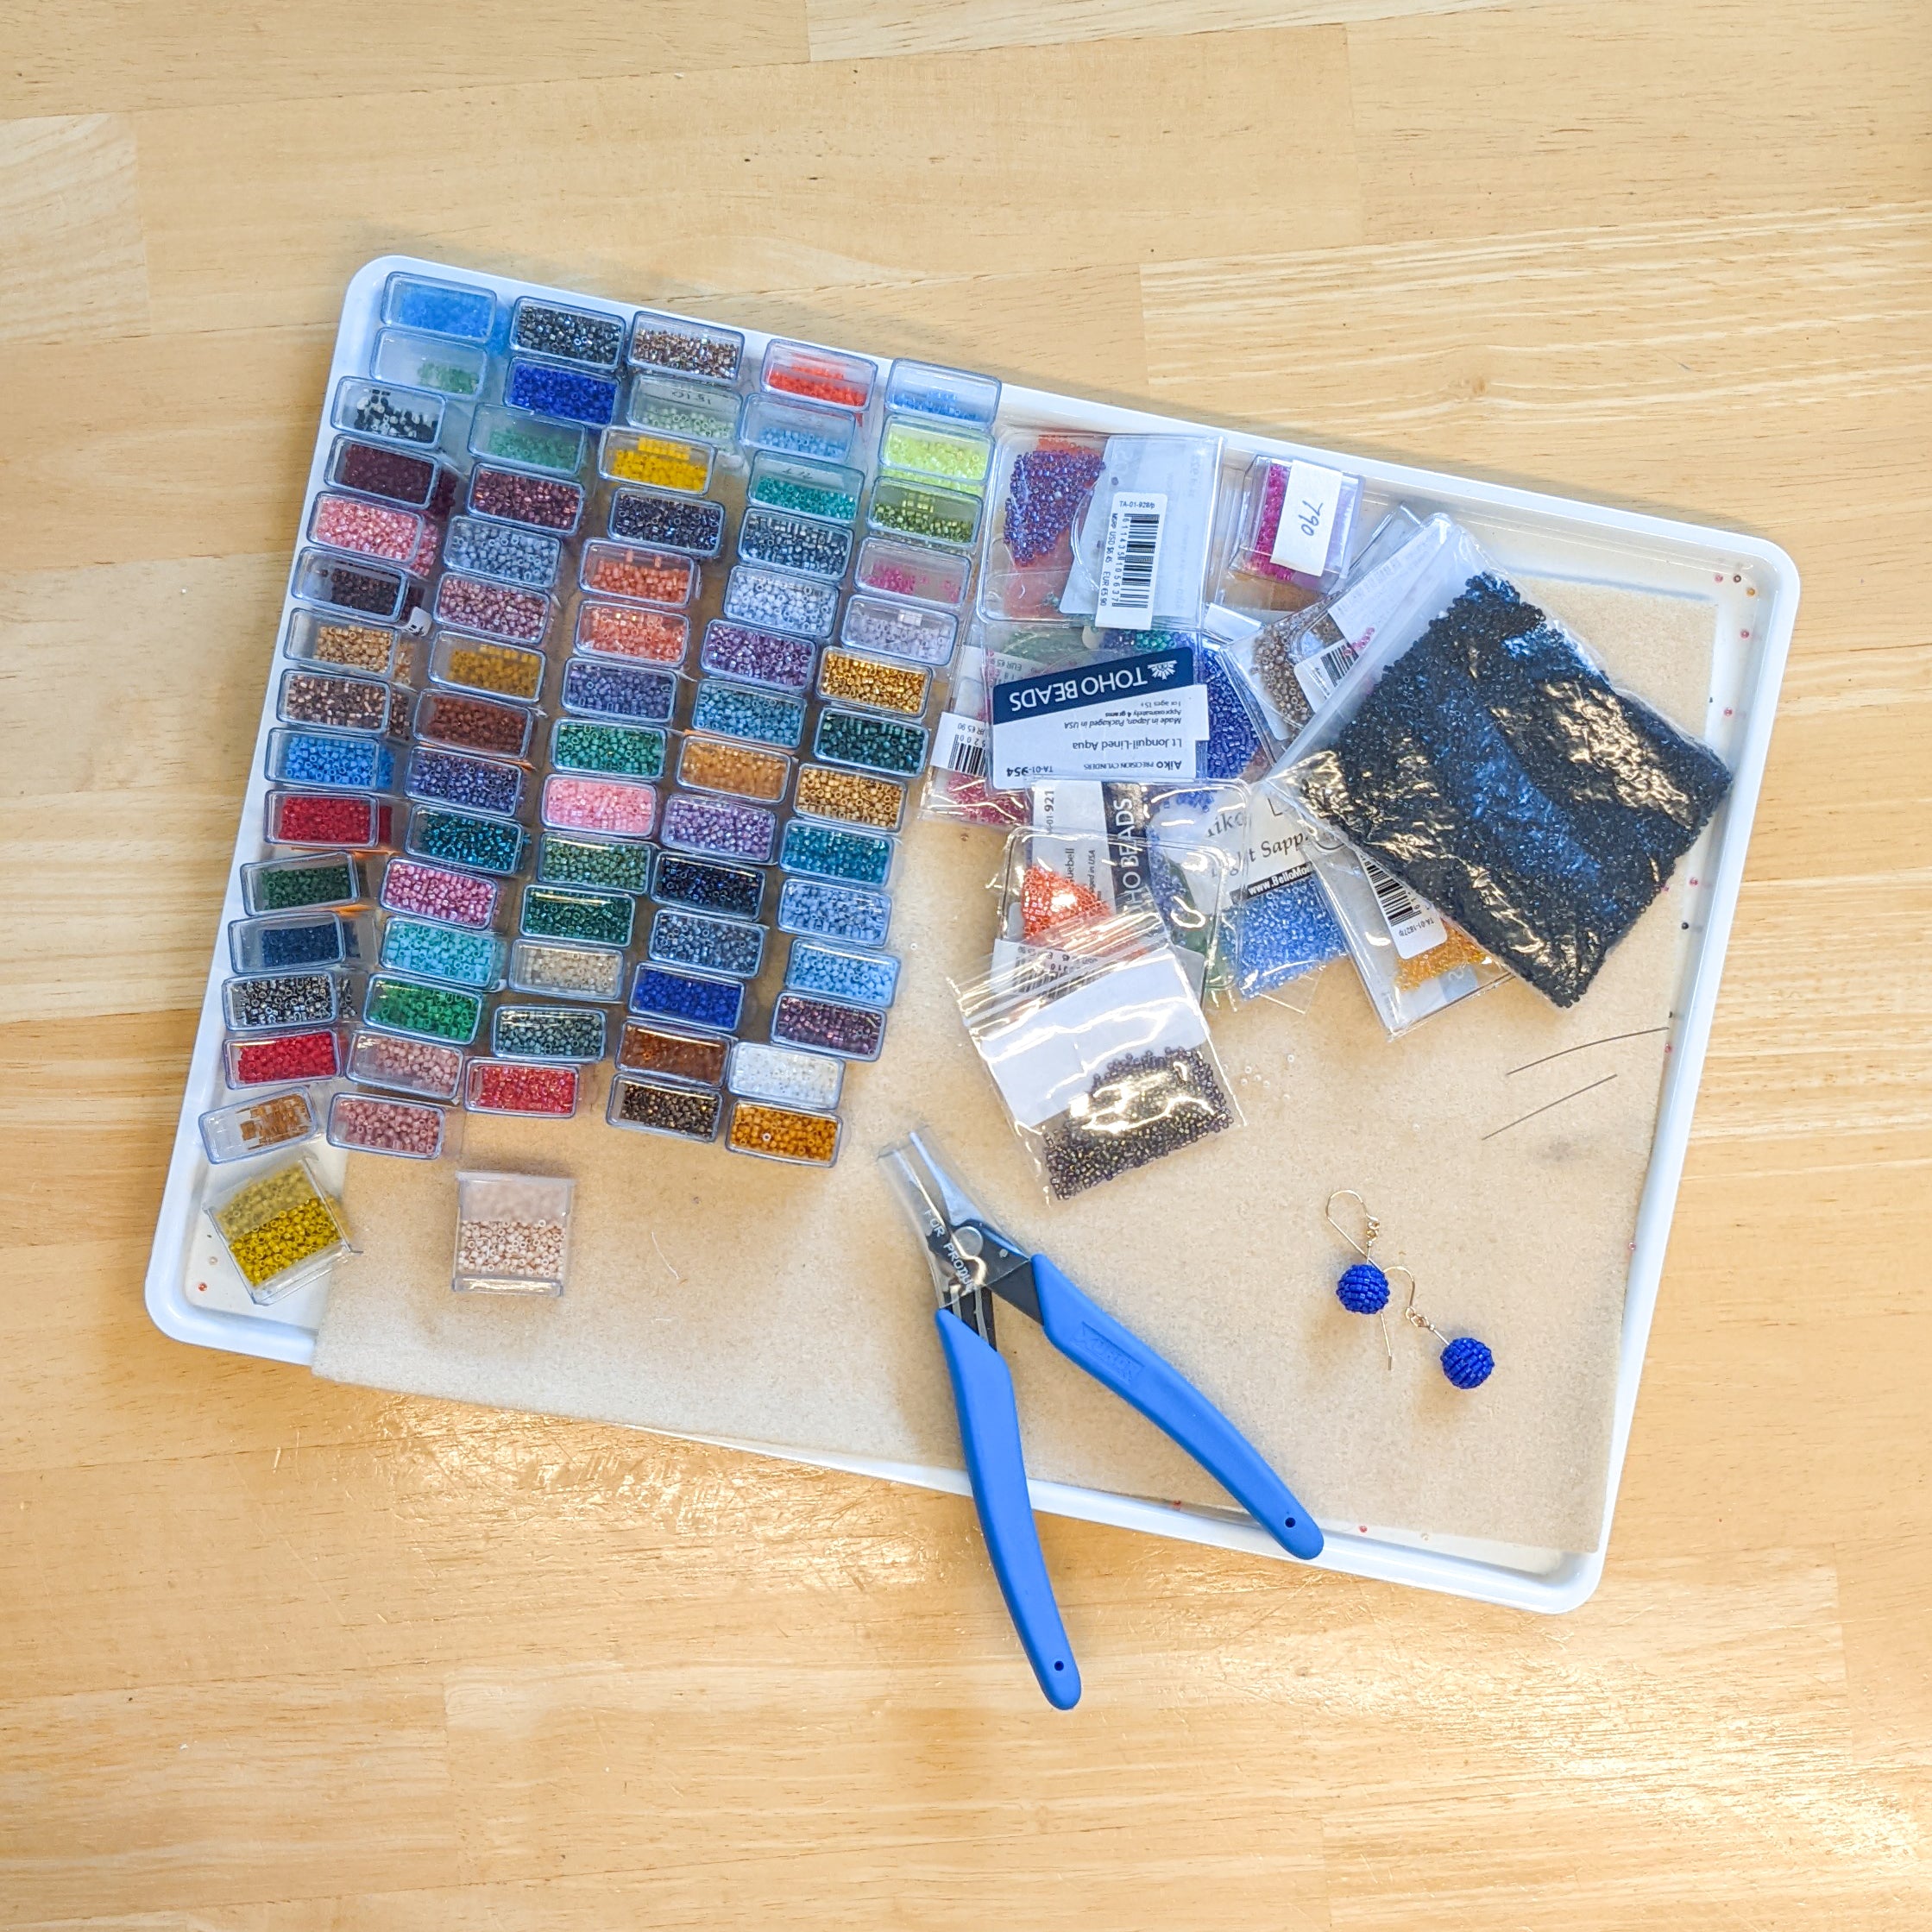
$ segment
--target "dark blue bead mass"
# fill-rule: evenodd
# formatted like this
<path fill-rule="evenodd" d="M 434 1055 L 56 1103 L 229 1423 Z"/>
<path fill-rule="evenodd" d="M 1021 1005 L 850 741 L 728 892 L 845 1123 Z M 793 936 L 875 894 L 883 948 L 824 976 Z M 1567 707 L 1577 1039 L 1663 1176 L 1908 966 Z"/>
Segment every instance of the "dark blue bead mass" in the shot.
<path fill-rule="evenodd" d="M 1492 1351 L 1478 1339 L 1463 1336 L 1450 1342 L 1442 1351 L 1441 1366 L 1445 1377 L 1456 1388 L 1465 1390 L 1477 1388 L 1489 1377 L 1495 1365 Z"/>
<path fill-rule="evenodd" d="M 1389 1285 L 1385 1273 L 1373 1262 L 1359 1262 L 1350 1266 L 1339 1278 L 1336 1291 L 1338 1300 L 1350 1312 L 1367 1315 L 1379 1313 L 1389 1300 Z"/>

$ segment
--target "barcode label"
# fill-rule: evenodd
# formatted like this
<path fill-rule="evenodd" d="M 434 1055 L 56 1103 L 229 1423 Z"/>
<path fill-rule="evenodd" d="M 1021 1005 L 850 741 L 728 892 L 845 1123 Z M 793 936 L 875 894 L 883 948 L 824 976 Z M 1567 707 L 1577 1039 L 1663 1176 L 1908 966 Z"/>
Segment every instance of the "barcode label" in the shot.
<path fill-rule="evenodd" d="M 1159 494 L 1116 494 L 1111 505 L 1100 574 L 1100 596 L 1094 623 L 1100 628 L 1142 629 L 1150 627 L 1167 495 Z"/>
<path fill-rule="evenodd" d="M 1399 957 L 1412 959 L 1446 943 L 1446 928 L 1439 914 L 1413 895 L 1406 884 L 1366 853 L 1362 855 L 1362 865 Z"/>
<path fill-rule="evenodd" d="M 934 767 L 972 777 L 983 777 L 985 771 L 989 736 L 986 721 L 950 710 L 941 715 L 935 728 L 931 758 Z"/>
<path fill-rule="evenodd" d="M 1319 710 L 1361 653 L 1345 639 L 1306 658 L 1296 661 L 1293 668 L 1298 682 L 1312 710 Z"/>

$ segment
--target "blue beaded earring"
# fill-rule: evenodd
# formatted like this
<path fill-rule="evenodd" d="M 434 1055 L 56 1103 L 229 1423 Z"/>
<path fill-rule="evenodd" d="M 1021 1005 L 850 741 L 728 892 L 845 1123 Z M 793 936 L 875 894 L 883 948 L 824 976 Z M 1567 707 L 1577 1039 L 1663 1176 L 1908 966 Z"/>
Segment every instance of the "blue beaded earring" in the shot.
<path fill-rule="evenodd" d="M 1393 1369 L 1393 1352 L 1388 1336 L 1387 1310 L 1390 1297 L 1389 1273 L 1400 1273 L 1408 1281 L 1408 1297 L 1401 1317 L 1409 1325 L 1428 1333 L 1443 1346 L 1439 1362 L 1445 1378 L 1457 1389 L 1470 1390 L 1484 1383 L 1494 1371 L 1495 1357 L 1487 1345 L 1473 1337 L 1446 1337 L 1416 1306 L 1416 1282 L 1412 1272 L 1400 1263 L 1387 1271 L 1374 1260 L 1373 1250 L 1381 1232 L 1381 1224 L 1356 1190 L 1337 1190 L 1330 1196 L 1325 1212 L 1330 1224 L 1362 1259 L 1347 1267 L 1337 1281 L 1336 1294 L 1342 1306 L 1351 1313 L 1375 1315 L 1381 1319 L 1389 1369 Z M 1359 1241 L 1333 1215 L 1336 1200 L 1352 1199 L 1362 1210 L 1364 1230 Z"/>
<path fill-rule="evenodd" d="M 1414 1305 L 1414 1286 L 1412 1275 L 1410 1293 L 1403 1318 L 1409 1325 L 1431 1335 L 1442 1347 L 1440 1363 L 1443 1374 L 1453 1387 L 1462 1390 L 1474 1389 L 1488 1380 L 1495 1367 L 1494 1354 L 1485 1344 L 1473 1337 L 1446 1337 Z"/>

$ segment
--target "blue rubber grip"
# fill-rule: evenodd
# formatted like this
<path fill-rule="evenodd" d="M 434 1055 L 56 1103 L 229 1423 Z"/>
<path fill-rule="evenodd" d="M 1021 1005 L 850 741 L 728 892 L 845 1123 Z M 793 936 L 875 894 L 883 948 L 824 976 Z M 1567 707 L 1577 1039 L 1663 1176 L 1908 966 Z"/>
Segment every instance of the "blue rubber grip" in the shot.
<path fill-rule="evenodd" d="M 949 1310 L 936 1310 L 935 1322 L 953 1385 L 966 1461 L 984 1538 L 1012 1620 L 1044 1695 L 1056 1709 L 1071 1709 L 1079 1699 L 1081 1684 L 1040 1546 L 1028 1488 L 1010 1375 L 997 1352 Z"/>
<path fill-rule="evenodd" d="M 1212 1476 L 1290 1555 L 1310 1560 L 1321 1553 L 1325 1539 L 1312 1518 L 1241 1432 L 1193 1384 L 1138 1337 L 1104 1312 L 1042 1255 L 1031 1259 L 1043 1329 L 1056 1348 L 1151 1421 Z"/>

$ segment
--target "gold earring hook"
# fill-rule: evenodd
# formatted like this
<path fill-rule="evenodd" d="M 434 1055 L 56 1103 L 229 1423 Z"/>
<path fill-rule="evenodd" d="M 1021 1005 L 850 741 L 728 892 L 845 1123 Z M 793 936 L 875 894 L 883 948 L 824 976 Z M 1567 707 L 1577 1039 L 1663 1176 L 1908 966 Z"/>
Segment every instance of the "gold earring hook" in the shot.
<path fill-rule="evenodd" d="M 1347 1244 L 1365 1260 L 1372 1259 L 1371 1252 L 1381 1230 L 1379 1219 L 1369 1211 L 1364 1199 L 1354 1189 L 1335 1190 L 1329 1198 L 1325 1214 L 1331 1225 Z M 1363 1240 L 1358 1240 L 1336 1219 L 1333 1211 L 1335 1201 L 1345 1198 L 1354 1199 L 1362 1211 L 1365 1227 Z"/>
<path fill-rule="evenodd" d="M 1409 1325 L 1427 1332 L 1447 1347 L 1447 1340 L 1427 1317 L 1415 1306 L 1416 1286 L 1413 1275 L 1404 1267 L 1400 1271 L 1408 1275 L 1410 1286 L 1407 1304 L 1403 1312 L 1403 1318 Z"/>

